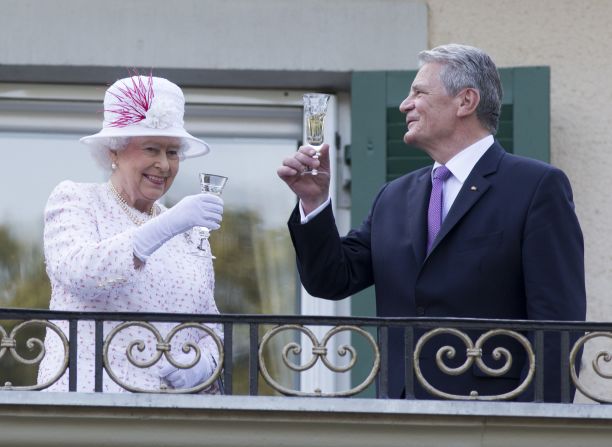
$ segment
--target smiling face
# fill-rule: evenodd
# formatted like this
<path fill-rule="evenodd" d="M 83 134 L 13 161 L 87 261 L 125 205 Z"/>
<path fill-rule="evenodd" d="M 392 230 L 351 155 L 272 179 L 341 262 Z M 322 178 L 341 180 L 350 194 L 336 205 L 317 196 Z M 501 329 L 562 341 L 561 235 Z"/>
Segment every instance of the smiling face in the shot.
<path fill-rule="evenodd" d="M 111 156 L 112 160 L 117 166 L 112 175 L 111 180 L 118 191 L 130 206 L 147 213 L 155 201 L 159 199 L 171 186 L 178 171 L 179 165 L 180 139 L 168 137 L 132 137 L 126 147 L 119 151 L 112 151 Z"/>
<path fill-rule="evenodd" d="M 449 96 L 441 80 L 440 75 L 443 65 L 436 63 L 426 63 L 419 70 L 413 82 L 409 96 L 400 104 L 400 111 L 406 114 L 407 131 L 404 136 L 404 142 L 421 148 L 430 154 L 435 153 L 452 137 L 456 127 L 459 103 L 457 97 Z"/>

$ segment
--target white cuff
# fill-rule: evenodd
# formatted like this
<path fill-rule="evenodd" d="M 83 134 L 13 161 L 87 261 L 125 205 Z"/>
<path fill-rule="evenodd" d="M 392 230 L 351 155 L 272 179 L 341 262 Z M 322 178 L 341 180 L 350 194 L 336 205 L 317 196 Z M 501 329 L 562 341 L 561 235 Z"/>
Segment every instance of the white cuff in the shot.
<path fill-rule="evenodd" d="M 324 209 L 328 206 L 331 201 L 331 197 L 328 197 L 326 201 L 324 202 L 318 207 L 312 211 L 307 215 L 304 214 L 304 210 L 303 209 L 301 200 L 300 199 L 299 208 L 301 218 L 300 223 L 304 224 L 308 222 L 318 215 Z"/>

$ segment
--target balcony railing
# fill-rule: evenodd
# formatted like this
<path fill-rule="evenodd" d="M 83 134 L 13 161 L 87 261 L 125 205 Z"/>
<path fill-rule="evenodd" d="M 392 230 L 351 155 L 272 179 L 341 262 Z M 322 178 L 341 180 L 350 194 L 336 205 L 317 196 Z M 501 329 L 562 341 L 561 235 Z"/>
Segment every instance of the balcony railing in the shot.
<path fill-rule="evenodd" d="M 376 398 L 386 398 L 389 394 L 389 347 L 390 331 L 396 338 L 399 330 L 404 342 L 404 359 L 405 399 L 414 399 L 416 388 L 424 389 L 433 399 L 468 400 L 512 400 L 518 398 L 528 389 L 533 389 L 532 401 L 543 401 L 545 380 L 544 364 L 545 338 L 552 334 L 559 340 L 558 360 L 561 368 L 560 396 L 562 402 L 570 403 L 573 385 L 589 398 L 599 402 L 612 402 L 610 397 L 596 389 L 591 389 L 580 380 L 578 358 L 586 343 L 597 338 L 608 342 L 612 337 L 612 323 L 600 323 L 432 318 L 365 318 L 251 315 L 215 315 L 79 312 L 9 309 L 0 309 L 0 371 L 9 355 L 17 365 L 37 365 L 45 355 L 43 336 L 22 336 L 36 327 L 40 332 L 55 333 L 64 350 L 63 361 L 51 379 L 44 383 L 16 384 L 6 374 L 0 390 L 40 390 L 50 386 L 66 373 L 69 391 L 77 391 L 77 366 L 79 359 L 77 341 L 80 321 L 93 324 L 95 336 L 94 391 L 103 391 L 105 376 L 127 391 L 151 393 L 197 393 L 222 380 L 225 394 L 241 394 L 235 392 L 235 362 L 237 346 L 248 346 L 248 385 L 246 394 L 256 396 L 262 393 L 260 378 L 276 393 L 284 395 L 341 397 L 359 394 L 368 387 L 374 387 Z M 182 330 L 196 329 L 211 336 L 219 351 L 219 361 L 213 374 L 206 382 L 187 390 L 176 390 L 162 386 L 155 389 L 141 389 L 125 382 L 117 371 L 113 370 L 108 358 L 108 348 L 117 334 L 129 328 L 138 328 L 139 333 L 147 333 L 147 340 L 133 339 L 123 351 L 130 364 L 138 368 L 150 368 L 163 358 L 172 363 L 176 353 L 172 352 L 172 338 Z M 517 387 L 502 394 L 482 395 L 474 390 L 465 394 L 454 394 L 438 388 L 433 384 L 422 367 L 422 354 L 439 336 L 444 340 L 455 340 L 454 346 L 443 344 L 435 348 L 435 366 L 451 380 L 469 370 L 478 369 L 484 376 L 501 376 L 511 369 L 514 361 L 512 352 L 494 345 L 498 340 L 511 339 L 523 351 L 521 355 L 526 365 Z M 329 391 L 301 389 L 299 376 L 319 363 L 332 375 L 354 372 L 357 361 L 362 357 L 361 348 L 367 351 L 368 366 L 361 368 L 362 379 L 356 380 L 346 388 Z M 596 375 L 605 380 L 612 379 L 606 368 L 612 357 L 609 351 L 602 351 L 589 361 Z M 270 368 L 269 351 L 281 360 L 277 362 L 292 373 L 288 384 L 274 376 L 279 367 Z M 132 354 L 136 351 L 143 352 L 145 343 L 151 343 L 151 357 L 144 360 Z M 351 342 L 339 344 L 333 340 L 341 334 L 361 341 L 357 346 Z M 196 358 L 202 354 L 196 344 L 182 347 L 184 352 L 192 352 Z M 211 325 L 221 325 L 224 333 L 223 340 L 211 329 Z M 235 340 L 238 326 L 246 328 L 245 337 Z M 165 335 L 157 328 L 162 323 L 171 328 Z M 67 331 L 61 328 L 57 321 L 67 322 Z M 492 358 L 496 361 L 494 367 L 486 363 Z M 465 350 L 458 352 L 457 344 Z"/>

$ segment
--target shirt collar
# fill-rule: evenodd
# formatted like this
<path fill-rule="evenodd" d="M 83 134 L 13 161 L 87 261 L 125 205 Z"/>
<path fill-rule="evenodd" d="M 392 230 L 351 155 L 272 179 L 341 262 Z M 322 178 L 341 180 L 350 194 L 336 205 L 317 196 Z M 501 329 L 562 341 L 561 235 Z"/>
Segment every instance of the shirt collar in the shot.
<path fill-rule="evenodd" d="M 462 150 L 458 153 L 445 164 L 455 178 L 463 184 L 474 167 L 481 157 L 494 142 L 494 139 L 492 135 L 488 135 Z M 433 179 L 433 171 L 442 164 L 435 162 L 431 174 Z"/>

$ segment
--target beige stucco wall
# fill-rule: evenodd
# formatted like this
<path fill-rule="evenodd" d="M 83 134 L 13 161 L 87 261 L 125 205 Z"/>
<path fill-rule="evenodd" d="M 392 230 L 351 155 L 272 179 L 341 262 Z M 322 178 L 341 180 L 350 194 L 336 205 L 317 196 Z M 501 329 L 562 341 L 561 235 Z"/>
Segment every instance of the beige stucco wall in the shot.
<path fill-rule="evenodd" d="M 564 170 L 572 182 L 577 210 L 585 238 L 588 308 L 588 320 L 612 321 L 612 238 L 609 233 L 612 223 L 612 176 L 607 174 L 612 166 L 610 151 L 612 144 L 612 88 L 610 84 L 612 73 L 610 54 L 612 41 L 612 2 L 603 0 L 427 0 L 429 11 L 429 46 L 452 42 L 458 42 L 481 47 L 490 53 L 499 67 L 535 65 L 547 65 L 551 67 L 551 141 L 552 163 Z M 595 349 L 592 345 L 586 352 L 587 357 L 592 356 Z M 587 370 L 584 374 L 595 384 L 595 380 Z"/>

